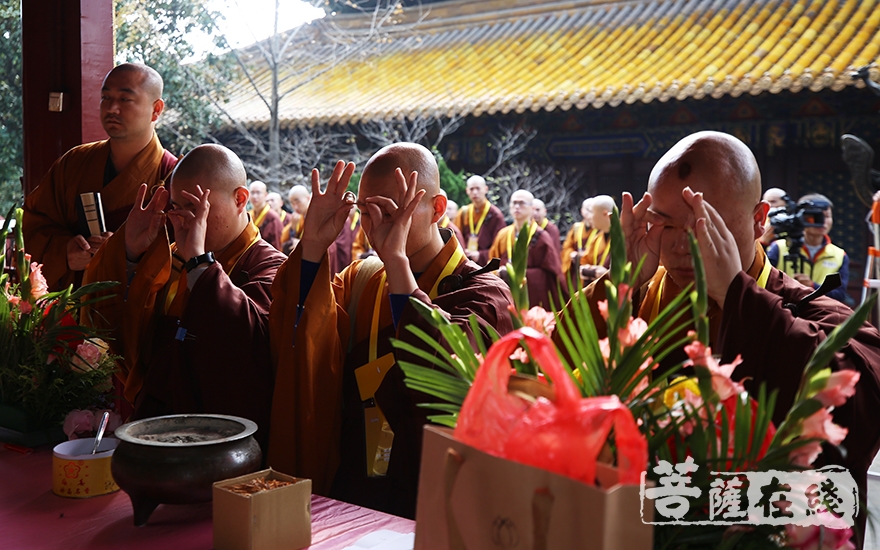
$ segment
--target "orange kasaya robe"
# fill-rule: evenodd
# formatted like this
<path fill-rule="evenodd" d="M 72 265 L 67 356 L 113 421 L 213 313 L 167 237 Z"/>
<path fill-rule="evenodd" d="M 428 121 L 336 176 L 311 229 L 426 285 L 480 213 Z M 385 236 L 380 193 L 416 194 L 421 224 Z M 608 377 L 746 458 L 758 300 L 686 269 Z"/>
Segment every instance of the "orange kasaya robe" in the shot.
<path fill-rule="evenodd" d="M 528 254 L 526 268 L 526 280 L 530 306 L 541 306 L 549 311 L 554 303 L 558 304 L 562 273 L 558 261 L 559 256 L 554 247 L 549 233 L 539 228 L 537 222 L 532 221 L 529 227 L 531 237 L 529 241 Z M 511 224 L 499 231 L 492 246 L 489 251 L 489 258 L 500 258 L 502 266 L 510 260 L 516 241 L 515 225 Z M 563 294 L 563 302 L 567 295 Z"/>
<path fill-rule="evenodd" d="M 67 245 L 71 238 L 80 232 L 77 208 L 80 193 L 100 192 L 108 232 L 116 231 L 128 215 L 134 203 L 139 186 L 145 182 L 150 189 L 147 200 L 157 186 L 163 184 L 176 163 L 175 157 L 163 149 L 155 133 L 152 140 L 107 186 L 103 185 L 110 152 L 109 140 L 86 144 L 73 148 L 55 162 L 38 187 L 27 196 L 24 207 L 23 230 L 27 250 L 37 262 L 42 264 L 50 291 L 62 289 L 71 284 L 79 286 L 83 273 L 69 270 L 67 260 Z"/>
<path fill-rule="evenodd" d="M 276 272 L 285 257 L 262 239 L 255 225 L 250 222 L 238 237 L 216 256 L 216 262 L 205 269 L 190 292 L 183 263 L 163 231 L 140 259 L 129 282 L 125 257 L 125 224 L 96 253 L 85 274 L 84 281 L 116 280 L 124 283 L 106 292 L 111 298 L 93 305 L 89 311 L 92 324 L 112 331 L 111 349 L 124 357 L 117 376 L 124 382 L 124 398 L 135 406 L 134 418 L 192 412 L 218 413 L 245 417 L 257 422 L 261 432 L 257 436 L 265 446 L 267 439 L 273 376 L 268 345 L 268 312 L 271 299 L 270 288 Z"/>
<path fill-rule="evenodd" d="M 276 370 L 268 464 L 279 471 L 312 479 L 314 492 L 387 512 L 413 517 L 421 444 L 421 429 L 426 420 L 426 411 L 415 404 L 430 400 L 429 396 L 406 389 L 397 359 L 426 364 L 423 360 L 393 349 L 389 338 L 401 339 L 421 348 L 425 345 L 405 327 L 415 325 L 436 337 L 440 336 L 408 302 L 395 329 L 393 322 L 384 269 L 379 263 L 373 273 L 371 264 L 378 260 L 356 261 L 332 279 L 327 256 L 322 261 L 304 303 L 300 303 L 301 246 L 296 248 L 279 271 L 272 289 L 274 298 L 270 314 L 271 343 Z M 468 315 L 475 314 L 480 326 L 492 326 L 502 335 L 513 329 L 507 308 L 512 302 L 506 284 L 490 273 L 470 275 L 480 267 L 466 259 L 457 240 L 447 230 L 441 230 L 447 244 L 417 281 L 420 288 L 412 295 L 446 315 L 469 334 Z M 392 361 L 375 394 L 375 403 L 383 412 L 395 435 L 386 477 L 368 477 L 364 429 L 364 406 L 354 371 L 375 359 Z M 462 278 L 461 287 L 448 289 L 438 283 L 449 273 Z"/>

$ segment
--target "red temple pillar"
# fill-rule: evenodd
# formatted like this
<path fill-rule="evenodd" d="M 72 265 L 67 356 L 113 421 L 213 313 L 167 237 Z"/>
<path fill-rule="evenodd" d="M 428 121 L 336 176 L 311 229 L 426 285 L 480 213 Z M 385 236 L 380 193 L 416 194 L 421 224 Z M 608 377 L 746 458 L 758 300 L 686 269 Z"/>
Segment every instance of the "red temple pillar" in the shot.
<path fill-rule="evenodd" d="M 113 66 L 114 47 L 113 0 L 42 0 L 38 2 L 22 1 L 22 79 L 24 146 L 24 188 L 26 194 L 35 188 L 56 159 L 69 149 L 80 144 L 106 138 L 99 119 L 100 88 L 104 77 Z M 50 110 L 50 96 L 62 93 L 61 110 Z"/>

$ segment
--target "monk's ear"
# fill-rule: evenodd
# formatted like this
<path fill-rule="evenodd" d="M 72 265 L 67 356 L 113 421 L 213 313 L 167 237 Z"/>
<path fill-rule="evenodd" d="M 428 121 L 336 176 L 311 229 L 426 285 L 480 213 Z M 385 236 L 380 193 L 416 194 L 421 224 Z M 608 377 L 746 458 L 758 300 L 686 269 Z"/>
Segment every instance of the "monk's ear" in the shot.
<path fill-rule="evenodd" d="M 441 194 L 437 194 L 432 199 L 432 223 L 438 223 L 446 213 L 447 202 L 447 198 Z"/>
<path fill-rule="evenodd" d="M 165 106 L 164 100 L 160 98 L 153 102 L 153 109 L 151 121 L 156 122 L 163 111 Z"/>
<path fill-rule="evenodd" d="M 753 227 L 756 241 L 764 234 L 767 215 L 770 207 L 768 202 L 761 200 L 755 207 L 753 214 Z"/>
<path fill-rule="evenodd" d="M 249 198 L 249 190 L 245 187 L 237 187 L 233 192 L 234 200 L 237 208 L 242 211 L 246 208 Z"/>

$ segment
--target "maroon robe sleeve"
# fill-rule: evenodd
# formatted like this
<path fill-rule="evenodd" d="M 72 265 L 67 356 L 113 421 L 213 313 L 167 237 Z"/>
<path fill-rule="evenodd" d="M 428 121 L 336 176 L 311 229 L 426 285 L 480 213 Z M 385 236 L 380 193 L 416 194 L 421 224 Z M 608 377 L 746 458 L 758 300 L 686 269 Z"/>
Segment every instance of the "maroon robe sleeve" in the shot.
<path fill-rule="evenodd" d="M 283 226 L 277 214 L 270 210 L 266 214 L 263 224 L 260 227 L 260 236 L 277 250 L 281 250 L 281 235 L 283 230 Z"/>
<path fill-rule="evenodd" d="M 548 300 L 548 295 L 556 299 L 557 295 L 557 283 L 562 280 L 560 257 L 556 251 L 549 235 L 546 231 L 538 230 L 533 237 L 529 250 L 526 274 L 530 306 L 541 306 L 549 311 L 550 307 Z"/>
<path fill-rule="evenodd" d="M 549 234 L 552 242 L 556 251 L 557 255 L 561 257 L 561 235 L 558 227 L 553 222 L 549 222 L 544 230 Z"/>
<path fill-rule="evenodd" d="M 285 259 L 284 255 L 264 242 L 258 242 L 241 259 L 230 279 L 218 263 L 209 266 L 200 276 L 192 289 L 180 323 L 192 337 L 185 341 L 183 368 L 189 372 L 180 373 L 184 380 L 188 380 L 196 394 L 199 408 L 205 412 L 220 412 L 250 419 L 259 425 L 258 440 L 264 443 L 268 440 L 274 373 L 270 354 L 268 318 L 271 301 L 271 286 L 278 268 Z"/>
<path fill-rule="evenodd" d="M 768 390 L 779 390 L 773 421 L 778 427 L 793 402 L 804 367 L 815 349 L 835 327 L 842 323 L 852 314 L 851 310 L 837 301 L 824 297 L 815 299 L 796 317 L 782 304 L 796 301 L 812 291 L 773 268 L 766 289 L 759 288 L 755 281 L 742 272 L 733 281 L 726 295 L 717 350 L 721 350 L 723 362 L 729 362 L 738 354 L 742 354 L 743 362 L 734 373 L 736 379 L 753 379 L 745 385 L 754 394 L 761 382 L 766 382 Z M 867 471 L 880 446 L 880 396 L 880 335 L 874 327 L 866 324 L 835 356 L 829 365 L 833 371 L 851 369 L 861 373 L 855 395 L 833 411 L 834 422 L 850 430 L 841 445 L 846 452 L 826 444 L 815 465 L 838 464 L 848 468 L 858 484 L 860 498 L 866 498 Z M 858 520 L 863 538 L 865 522 L 865 507 L 861 506 Z"/>

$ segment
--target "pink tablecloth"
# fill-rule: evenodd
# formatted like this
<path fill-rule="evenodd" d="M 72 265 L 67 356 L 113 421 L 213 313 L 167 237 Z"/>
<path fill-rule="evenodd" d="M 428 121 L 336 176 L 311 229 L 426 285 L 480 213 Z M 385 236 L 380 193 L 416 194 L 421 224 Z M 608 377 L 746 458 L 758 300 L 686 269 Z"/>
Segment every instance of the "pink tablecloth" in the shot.
<path fill-rule="evenodd" d="M 147 525 L 139 528 L 133 526 L 130 501 L 124 492 L 83 500 L 58 497 L 51 492 L 51 449 L 43 449 L 28 455 L 7 450 L 0 444 L 0 547 L 14 549 L 87 549 L 92 550 L 124 548 L 129 549 L 212 549 L 212 503 L 193 505 L 160 505 L 152 515 Z M 318 496 L 312 496 L 312 550 L 339 550 L 372 532 L 382 529 L 403 533 L 413 533 L 416 525 L 412 521 Z"/>

